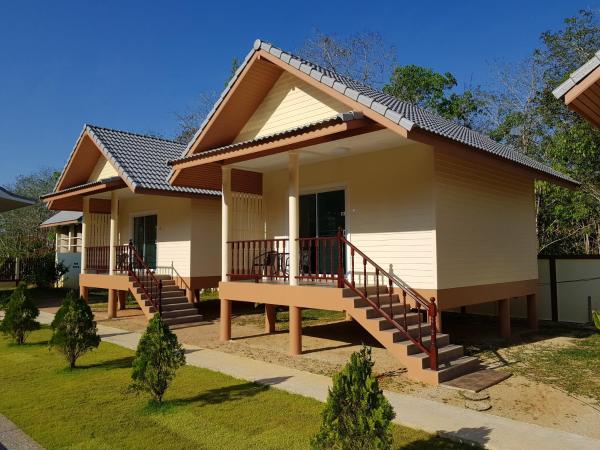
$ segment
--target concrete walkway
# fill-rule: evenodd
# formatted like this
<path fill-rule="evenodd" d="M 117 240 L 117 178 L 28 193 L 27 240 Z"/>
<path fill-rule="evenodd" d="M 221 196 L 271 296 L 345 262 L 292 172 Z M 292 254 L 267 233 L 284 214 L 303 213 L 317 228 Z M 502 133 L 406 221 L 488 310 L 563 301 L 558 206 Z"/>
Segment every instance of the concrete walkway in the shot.
<path fill-rule="evenodd" d="M 534 449 L 555 450 L 600 450 L 600 441 L 579 435 L 452 406 L 441 403 L 393 392 L 385 391 L 386 396 L 396 412 L 395 422 L 413 428 L 448 437 L 454 440 L 477 443 L 492 450 L 527 450 Z M 275 387 L 285 391 L 325 401 L 332 380 L 328 377 L 251 359 L 235 355 L 188 345 L 184 345 L 188 364 L 198 367 L 220 372 L 241 379 Z M 142 334 L 98 324 L 99 333 L 104 341 L 112 343 L 135 350 Z M 41 323 L 50 323 L 55 315 L 41 311 L 39 319 Z"/>
<path fill-rule="evenodd" d="M 44 450 L 35 441 L 17 427 L 14 423 L 0 413 L 0 450 Z"/>

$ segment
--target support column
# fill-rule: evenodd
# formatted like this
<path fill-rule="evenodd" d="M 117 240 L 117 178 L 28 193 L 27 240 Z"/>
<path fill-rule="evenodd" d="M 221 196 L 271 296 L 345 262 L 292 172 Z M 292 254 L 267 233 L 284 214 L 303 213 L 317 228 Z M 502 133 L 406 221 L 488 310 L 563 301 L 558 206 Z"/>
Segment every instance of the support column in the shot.
<path fill-rule="evenodd" d="M 80 273 L 85 275 L 87 266 L 86 262 L 87 244 L 87 223 L 89 220 L 89 198 L 84 196 L 83 201 L 83 214 L 82 221 L 81 244 L 81 264 Z"/>
<path fill-rule="evenodd" d="M 269 304 L 265 304 L 265 333 L 271 333 L 275 331 L 276 315 L 276 306 Z"/>
<path fill-rule="evenodd" d="M 126 303 L 128 291 L 125 291 L 121 290 L 119 291 L 118 292 L 118 300 L 119 310 L 125 310 L 126 308 Z"/>
<path fill-rule="evenodd" d="M 437 314 L 436 317 L 436 328 L 438 333 L 442 333 L 443 327 L 442 313 L 441 309 L 438 308 Z"/>
<path fill-rule="evenodd" d="M 220 342 L 228 342 L 231 338 L 231 300 L 221 299 L 220 302 Z"/>
<path fill-rule="evenodd" d="M 297 276 L 299 275 L 299 241 L 298 243 L 299 232 L 299 154 L 291 152 L 289 155 L 289 162 L 288 169 L 289 169 L 288 218 L 289 229 L 288 233 L 289 239 L 289 285 L 294 286 L 298 284 Z"/>
<path fill-rule="evenodd" d="M 230 208 L 231 204 L 231 168 L 223 166 L 222 171 L 222 224 L 221 237 L 222 241 L 221 270 L 221 281 L 228 281 L 227 273 L 229 272 L 231 261 L 231 256 L 229 250 L 228 242 L 230 239 L 230 226 L 231 212 Z"/>
<path fill-rule="evenodd" d="M 79 294 L 81 298 L 83 298 L 86 303 L 88 303 L 89 297 L 89 288 L 85 286 L 80 286 L 79 290 Z"/>
<path fill-rule="evenodd" d="M 500 336 L 504 339 L 510 339 L 511 335 L 510 305 L 510 299 L 504 299 L 498 301 L 498 317 L 500 329 Z"/>
<path fill-rule="evenodd" d="M 118 195 L 116 191 L 111 191 L 111 206 L 110 223 L 109 254 L 109 275 L 114 275 L 115 271 L 116 263 L 116 247 L 118 239 Z"/>
<path fill-rule="evenodd" d="M 108 292 L 108 319 L 112 319 L 117 317 L 117 303 L 118 291 L 114 289 L 109 289 Z"/>
<path fill-rule="evenodd" d="M 538 323 L 537 300 L 536 294 L 531 294 L 527 296 L 527 311 L 528 327 L 533 330 L 538 330 L 539 326 Z"/>
<path fill-rule="evenodd" d="M 289 306 L 289 324 L 290 344 L 289 351 L 291 355 L 300 355 L 302 352 L 302 329 L 301 312 L 301 308 L 293 306 Z"/>
<path fill-rule="evenodd" d="M 193 304 L 194 302 L 194 291 L 191 289 L 186 289 L 186 295 L 188 303 Z"/>

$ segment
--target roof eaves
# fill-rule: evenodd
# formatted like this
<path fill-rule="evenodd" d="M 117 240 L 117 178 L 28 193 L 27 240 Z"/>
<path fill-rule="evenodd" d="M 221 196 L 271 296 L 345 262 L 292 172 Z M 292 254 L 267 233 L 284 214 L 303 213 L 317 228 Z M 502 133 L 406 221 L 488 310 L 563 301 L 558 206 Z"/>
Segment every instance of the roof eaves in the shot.
<path fill-rule="evenodd" d="M 593 57 L 580 67 L 571 74 L 568 79 L 552 91 L 553 95 L 558 99 L 562 97 L 595 69 L 600 66 L 600 49 Z"/>

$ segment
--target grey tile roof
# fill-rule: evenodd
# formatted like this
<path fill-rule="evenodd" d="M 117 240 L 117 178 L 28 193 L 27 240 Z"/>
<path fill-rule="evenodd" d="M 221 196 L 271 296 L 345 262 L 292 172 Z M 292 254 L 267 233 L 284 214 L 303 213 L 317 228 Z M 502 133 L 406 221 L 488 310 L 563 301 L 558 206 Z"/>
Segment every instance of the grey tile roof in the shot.
<path fill-rule="evenodd" d="M 360 103 L 381 115 L 409 130 L 416 127 L 490 154 L 516 163 L 570 183 L 579 184 L 578 182 L 544 164 L 530 158 L 510 146 L 496 142 L 488 136 L 457 124 L 434 113 L 374 89 L 366 85 L 293 55 L 278 48 L 269 43 L 260 40 L 256 40 L 253 47 L 234 75 L 209 114 L 181 156 L 185 156 L 198 136 L 206 125 L 255 52 L 262 50 L 269 53 L 290 66 L 303 72 L 323 84 L 334 89 L 347 97 Z"/>
<path fill-rule="evenodd" d="M 0 187 L 0 212 L 4 212 L 23 207 L 35 204 L 36 201 L 13 193 L 2 187 Z"/>
<path fill-rule="evenodd" d="M 104 155 L 114 166 L 121 177 L 134 189 L 138 188 L 204 195 L 220 196 L 222 192 L 213 190 L 174 186 L 170 185 L 167 181 L 170 170 L 166 162 L 179 156 L 185 146 L 179 142 L 155 137 L 90 125 L 86 125 L 85 128 L 101 150 Z"/>
<path fill-rule="evenodd" d="M 250 145 L 258 144 L 273 140 L 277 140 L 288 136 L 337 123 L 341 123 L 364 118 L 363 113 L 352 111 L 348 112 L 340 113 L 328 118 L 323 119 L 274 133 L 262 136 L 261 137 L 207 150 L 197 154 L 175 160 L 169 162 L 169 165 L 180 163 L 202 158 L 213 155 L 230 151 Z"/>
<path fill-rule="evenodd" d="M 83 216 L 83 212 L 73 211 L 59 211 L 58 213 L 52 216 L 43 222 L 40 226 L 42 228 L 51 227 L 60 224 L 76 223 L 80 222 Z"/>
<path fill-rule="evenodd" d="M 583 79 L 600 65 L 600 49 L 593 57 L 580 67 L 571 74 L 567 80 L 560 85 L 553 91 L 553 95 L 557 98 L 561 98 L 563 96 Z"/>

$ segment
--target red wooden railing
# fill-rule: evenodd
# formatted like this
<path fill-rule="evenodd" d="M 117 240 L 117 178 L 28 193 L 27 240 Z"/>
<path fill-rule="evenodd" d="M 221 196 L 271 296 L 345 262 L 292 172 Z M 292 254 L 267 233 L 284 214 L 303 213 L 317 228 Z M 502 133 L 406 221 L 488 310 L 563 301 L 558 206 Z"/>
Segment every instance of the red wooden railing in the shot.
<path fill-rule="evenodd" d="M 134 279 L 142 290 L 142 293 L 146 295 L 154 308 L 162 315 L 162 280 L 156 278 L 155 274 L 148 266 L 135 248 L 132 241 L 130 241 L 128 247 L 128 265 L 127 269 L 128 275 Z"/>
<path fill-rule="evenodd" d="M 110 246 L 96 246 L 92 247 L 85 247 L 86 255 L 86 270 L 92 270 L 98 272 L 104 272 L 108 273 L 110 264 Z"/>
<path fill-rule="evenodd" d="M 285 280 L 288 278 L 289 256 L 289 247 L 288 240 L 284 239 L 270 239 L 268 240 L 258 240 L 232 241 L 228 242 L 229 249 L 231 256 L 231 264 L 228 273 L 229 279 L 236 280 L 253 279 L 257 281 L 263 278 L 272 280 L 279 279 Z"/>
<path fill-rule="evenodd" d="M 299 272 L 298 279 L 320 282 L 335 282 L 339 288 L 347 287 L 371 306 L 376 312 L 404 336 L 415 344 L 420 350 L 428 355 L 431 369 L 438 370 L 437 328 L 437 309 L 435 298 L 426 299 L 397 277 L 388 273 L 344 237 L 340 230 L 335 237 L 299 238 Z M 289 246 L 289 241 L 281 239 L 269 240 L 233 241 L 228 242 L 231 253 L 231 265 L 228 275 L 231 280 L 253 279 L 257 282 L 262 279 L 287 279 L 289 271 L 289 254 L 286 250 Z M 407 316 L 408 309 L 413 309 L 418 313 L 417 336 L 410 334 Z M 394 296 L 397 290 L 404 312 L 397 317 L 393 312 Z M 429 344 L 425 344 L 422 317 L 426 312 L 430 339 Z"/>

